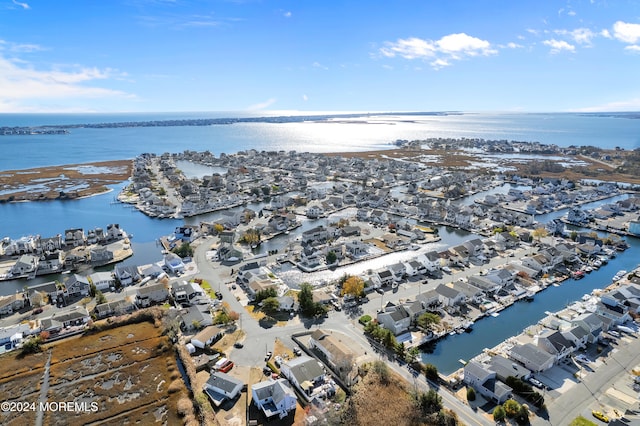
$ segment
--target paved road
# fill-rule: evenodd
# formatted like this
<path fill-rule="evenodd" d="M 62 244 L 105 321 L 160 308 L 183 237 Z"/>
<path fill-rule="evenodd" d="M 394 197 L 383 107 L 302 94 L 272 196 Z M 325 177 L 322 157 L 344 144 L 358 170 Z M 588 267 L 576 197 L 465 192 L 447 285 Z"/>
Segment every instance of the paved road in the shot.
<path fill-rule="evenodd" d="M 625 374 L 630 373 L 632 369 L 640 363 L 640 339 L 631 337 L 629 343 L 620 341 L 616 347 L 617 350 L 610 352 L 605 359 L 606 363 L 601 365 L 592 372 L 588 373 L 582 380 L 556 399 L 547 402 L 549 415 L 548 420 L 536 417 L 531 425 L 566 425 L 580 415 L 597 422 L 591 415 L 591 410 L 597 410 L 604 411 L 602 402 L 605 400 L 604 395 L 611 387 L 615 388 L 616 382 Z M 637 402 L 635 406 L 626 408 L 638 410 L 640 406 Z M 625 411 L 621 408 L 620 412 Z"/>
<path fill-rule="evenodd" d="M 206 252 L 209 248 L 211 242 L 206 241 L 195 249 L 194 259 L 198 264 L 199 276 L 211 283 L 217 289 L 216 283 L 222 283 L 219 287 L 223 295 L 223 300 L 227 301 L 231 309 L 239 313 L 241 318 L 239 323 L 246 335 L 244 348 L 233 350 L 233 358 L 239 365 L 258 366 L 264 363 L 265 352 L 273 350 L 273 343 L 276 337 L 292 348 L 296 345 L 291 339 L 292 334 L 312 330 L 319 327 L 333 330 L 342 333 L 361 346 L 371 355 L 375 352 L 365 337 L 355 319 L 350 319 L 342 312 L 331 311 L 328 316 L 320 321 L 292 319 L 287 326 L 276 326 L 269 328 L 263 328 L 244 308 L 225 284 L 231 280 L 229 267 L 220 267 L 206 259 Z M 490 425 L 494 423 L 478 415 L 468 406 L 447 391 L 438 392 L 442 396 L 444 406 L 454 411 L 465 424 L 472 425 Z M 389 365 L 409 383 L 414 383 L 414 378 L 407 368 L 389 360 Z M 425 392 L 429 387 L 424 377 L 415 378 L 415 383 Z M 407 297 L 408 289 L 393 296 L 397 298 Z"/>

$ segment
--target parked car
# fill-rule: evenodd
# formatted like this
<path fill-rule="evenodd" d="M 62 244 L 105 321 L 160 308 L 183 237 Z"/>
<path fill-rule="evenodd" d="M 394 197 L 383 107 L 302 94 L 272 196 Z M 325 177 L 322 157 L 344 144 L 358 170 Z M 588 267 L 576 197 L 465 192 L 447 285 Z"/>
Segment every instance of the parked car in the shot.
<path fill-rule="evenodd" d="M 538 388 L 543 389 L 544 387 L 543 383 L 533 377 L 530 377 L 528 380 L 532 385 Z"/>
<path fill-rule="evenodd" d="M 220 291 L 216 291 L 215 295 L 220 301 L 223 297 L 222 293 Z"/>
<path fill-rule="evenodd" d="M 301 349 L 296 347 L 296 348 L 293 349 L 293 353 L 297 356 L 301 356 L 302 354 L 302 353 Z"/>
<path fill-rule="evenodd" d="M 43 312 L 43 309 L 41 308 L 37 308 L 32 311 L 33 316 L 34 315 L 35 315 L 39 314 Z"/>
<path fill-rule="evenodd" d="M 599 411 L 593 410 L 592 413 L 593 416 L 602 421 L 606 423 L 610 422 L 609 421 L 609 419 L 606 415 Z"/>
<path fill-rule="evenodd" d="M 235 342 L 234 345 L 234 347 L 239 349 L 242 348 L 243 348 L 243 344 L 240 342 Z"/>
<path fill-rule="evenodd" d="M 272 352 L 270 351 L 268 351 L 265 356 L 265 361 L 269 361 L 272 355 Z"/>

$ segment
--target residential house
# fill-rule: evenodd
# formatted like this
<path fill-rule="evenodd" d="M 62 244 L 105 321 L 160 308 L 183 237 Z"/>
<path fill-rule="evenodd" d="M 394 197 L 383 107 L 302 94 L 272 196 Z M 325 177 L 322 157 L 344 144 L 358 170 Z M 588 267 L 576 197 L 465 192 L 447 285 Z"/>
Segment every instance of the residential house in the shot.
<path fill-rule="evenodd" d="M 84 297 L 90 295 L 90 281 L 88 277 L 81 275 L 77 274 L 73 274 L 66 280 L 64 284 L 66 289 L 66 294 L 70 297 Z"/>
<path fill-rule="evenodd" d="M 464 383 L 471 387 L 483 396 L 498 404 L 503 404 L 511 395 L 513 389 L 496 379 L 496 372 L 492 371 L 478 362 L 472 360 L 465 365 L 464 370 Z"/>
<path fill-rule="evenodd" d="M 426 273 L 427 272 L 427 268 L 422 263 L 417 260 L 412 260 L 408 262 L 404 262 L 405 269 L 407 275 L 412 276 L 422 275 Z"/>
<path fill-rule="evenodd" d="M 184 273 L 185 266 L 182 260 L 179 256 L 171 252 L 169 252 L 164 255 L 164 266 L 172 273 L 176 274 L 180 273 Z"/>
<path fill-rule="evenodd" d="M 430 251 L 420 255 L 415 259 L 424 265 L 426 269 L 430 272 L 435 272 L 433 271 L 439 270 L 441 263 L 440 257 L 436 251 Z"/>
<path fill-rule="evenodd" d="M 279 304 L 279 306 L 278 310 L 281 311 L 291 312 L 297 310 L 297 303 L 295 299 L 293 297 L 289 296 L 280 296 L 282 297 L 277 297 L 277 300 Z"/>
<path fill-rule="evenodd" d="M 50 316 L 43 318 L 39 320 L 40 330 L 52 333 L 60 332 L 62 329 L 74 326 L 81 326 L 87 323 L 91 318 L 87 310 L 79 306 L 69 310 L 60 312 L 56 312 Z"/>
<path fill-rule="evenodd" d="M 513 359 L 523 364 L 528 369 L 534 372 L 540 372 L 548 370 L 554 365 L 556 360 L 555 356 L 543 349 L 531 343 L 528 343 L 523 345 L 519 344 L 515 345 L 510 351 L 509 356 Z"/>
<path fill-rule="evenodd" d="M 316 219 L 322 217 L 325 213 L 325 209 L 318 203 L 312 203 L 307 209 L 305 213 L 307 217 L 308 218 L 312 219 Z"/>
<path fill-rule="evenodd" d="M 73 229 L 69 229 L 64 231 L 64 237 L 65 245 L 69 247 L 76 247 L 80 246 L 85 245 L 86 238 L 84 232 L 82 228 L 77 228 Z"/>
<path fill-rule="evenodd" d="M 106 239 L 109 241 L 115 241 L 120 240 L 127 237 L 126 233 L 120 228 L 119 224 L 108 224 L 106 228 Z"/>
<path fill-rule="evenodd" d="M 174 283 L 171 287 L 171 294 L 175 301 L 182 304 L 187 303 L 192 303 L 205 295 L 204 291 L 200 285 L 194 282 L 183 281 L 182 283 Z"/>
<path fill-rule="evenodd" d="M 115 301 L 99 304 L 95 306 L 94 311 L 98 319 L 103 319 L 112 316 L 117 315 L 121 315 L 132 311 L 136 307 L 130 302 L 125 299 L 121 299 Z"/>
<path fill-rule="evenodd" d="M 18 293 L 7 296 L 0 297 L 0 316 L 5 315 L 10 315 L 24 308 L 25 304 L 24 295 L 19 293 Z"/>
<path fill-rule="evenodd" d="M 324 361 L 335 371 L 342 377 L 346 377 L 352 370 L 355 357 L 355 353 L 349 348 L 349 341 L 344 342 L 345 336 L 340 333 L 332 333 L 334 332 L 321 329 L 316 329 L 311 335 L 309 343 L 310 348 L 321 354 Z"/>
<path fill-rule="evenodd" d="M 481 289 L 475 286 L 470 282 L 455 281 L 452 286 L 454 290 L 464 294 L 466 300 L 473 304 L 478 305 L 484 300 L 486 296 L 485 292 Z"/>
<path fill-rule="evenodd" d="M 285 379 L 269 380 L 251 385 L 252 397 L 253 403 L 261 410 L 267 419 L 277 416 L 281 419 L 287 417 L 290 413 L 295 411 L 297 404 L 297 397 Z"/>
<path fill-rule="evenodd" d="M 459 263 L 466 264 L 469 262 L 470 254 L 468 249 L 463 245 L 458 245 L 453 247 L 449 250 L 451 254 L 451 261 L 455 263 Z"/>
<path fill-rule="evenodd" d="M 464 293 L 443 284 L 439 284 L 435 289 L 439 296 L 439 300 L 443 306 L 456 306 L 464 304 L 466 301 L 466 297 Z"/>
<path fill-rule="evenodd" d="M 169 297 L 169 293 L 164 283 L 156 283 L 154 284 L 149 284 L 145 286 L 136 289 L 136 296 L 135 301 L 136 305 L 142 308 L 150 306 L 154 304 L 161 303 L 165 302 Z"/>
<path fill-rule="evenodd" d="M 399 262 L 391 265 L 387 266 L 388 270 L 392 273 L 393 277 L 394 282 L 399 282 L 403 280 L 406 276 L 406 269 L 405 264 Z"/>
<path fill-rule="evenodd" d="M 90 261 L 92 265 L 104 265 L 109 263 L 113 261 L 114 257 L 114 253 L 108 247 L 104 246 L 92 246 L 89 252 Z"/>
<path fill-rule="evenodd" d="M 363 241 L 354 240 L 345 244 L 345 249 L 348 256 L 352 258 L 357 258 L 368 254 L 369 246 L 368 244 L 361 242 Z"/>
<path fill-rule="evenodd" d="M 187 332 L 191 332 L 201 328 L 213 325 L 213 320 L 207 306 L 199 305 L 191 306 L 180 311 L 181 323 L 180 325 L 182 330 Z"/>
<path fill-rule="evenodd" d="M 394 282 L 394 277 L 392 273 L 389 269 L 386 268 L 375 272 L 375 274 L 374 278 L 376 278 L 379 282 L 381 286 L 385 286 L 390 285 Z"/>
<path fill-rule="evenodd" d="M 378 312 L 377 317 L 377 321 L 382 327 L 391 331 L 397 336 L 407 331 L 411 324 L 411 318 L 407 311 L 401 306 L 395 306 L 391 311 Z"/>
<path fill-rule="evenodd" d="M 91 283 L 95 285 L 96 289 L 103 291 L 115 286 L 115 278 L 111 272 L 97 272 L 90 274 L 88 278 Z"/>
<path fill-rule="evenodd" d="M 221 329 L 215 326 L 209 326 L 205 327 L 192 337 L 190 341 L 193 346 L 197 348 L 203 349 L 210 346 L 215 342 L 222 338 L 223 332 Z"/>
<path fill-rule="evenodd" d="M 140 281 L 141 277 L 137 266 L 129 265 L 131 266 L 117 265 L 115 266 L 114 271 L 115 278 L 119 281 L 122 286 L 126 286 L 131 285 L 135 282 Z"/>
<path fill-rule="evenodd" d="M 462 245 L 466 247 L 471 257 L 477 257 L 483 255 L 483 251 L 484 245 L 482 241 L 479 238 L 475 238 L 464 242 Z"/>
<path fill-rule="evenodd" d="M 627 307 L 623 305 L 617 304 L 616 306 L 601 302 L 597 303 L 595 313 L 600 316 L 609 319 L 613 325 L 619 325 L 624 323 L 630 320 L 631 318 Z M 607 330 L 610 328 L 606 328 Z"/>
<path fill-rule="evenodd" d="M 212 374 L 203 387 L 204 392 L 214 404 L 218 408 L 224 401 L 235 399 L 241 392 L 244 386 L 243 382 L 225 373 L 220 372 L 216 372 Z"/>
<path fill-rule="evenodd" d="M 19 257 L 15 264 L 11 267 L 10 272 L 13 277 L 16 277 L 28 275 L 35 276 L 36 271 L 38 268 L 39 262 L 39 258 L 35 256 L 27 254 L 24 254 Z"/>
<path fill-rule="evenodd" d="M 537 339 L 537 345 L 541 348 L 554 356 L 556 363 L 564 359 L 572 353 L 576 348 L 575 344 L 571 341 L 566 339 L 560 331 L 556 331 L 545 329 L 540 334 Z"/>
<path fill-rule="evenodd" d="M 29 305 L 36 307 L 44 305 L 47 303 L 55 303 L 58 299 L 58 297 L 63 297 L 63 291 L 57 282 L 52 281 L 27 287 L 27 298 L 29 301 Z"/>
<path fill-rule="evenodd" d="M 590 312 L 586 312 L 574 317 L 571 321 L 571 325 L 575 326 L 579 326 L 588 333 L 587 342 L 593 343 L 598 341 L 602 333 L 603 329 L 603 325 L 601 321 L 596 314 Z"/>
<path fill-rule="evenodd" d="M 3 348 L 4 351 L 9 351 L 15 349 L 22 341 L 25 336 L 34 333 L 31 329 L 29 324 L 17 324 L 6 327 L 0 328 L 0 348 Z"/>
<path fill-rule="evenodd" d="M 584 349 L 588 341 L 589 334 L 585 330 L 579 326 L 575 326 L 566 331 L 561 331 L 561 334 L 568 340 L 573 343 L 575 349 Z"/>
<path fill-rule="evenodd" d="M 315 359 L 308 356 L 301 356 L 287 361 L 281 365 L 281 374 L 288 379 L 291 384 L 297 388 L 306 399 L 309 399 L 316 387 L 324 383 L 325 376 L 325 372 L 321 364 Z"/>
<path fill-rule="evenodd" d="M 517 363 L 515 363 L 511 360 L 500 355 L 495 355 L 490 358 L 488 364 L 488 368 L 496 373 L 496 376 L 500 381 L 505 382 L 510 375 L 524 381 L 529 378 L 531 374 L 530 370 Z"/>
<path fill-rule="evenodd" d="M 318 226 L 303 232 L 301 238 L 301 243 L 304 245 L 320 243 L 324 242 L 329 238 L 329 233 L 327 229 L 323 226 Z"/>

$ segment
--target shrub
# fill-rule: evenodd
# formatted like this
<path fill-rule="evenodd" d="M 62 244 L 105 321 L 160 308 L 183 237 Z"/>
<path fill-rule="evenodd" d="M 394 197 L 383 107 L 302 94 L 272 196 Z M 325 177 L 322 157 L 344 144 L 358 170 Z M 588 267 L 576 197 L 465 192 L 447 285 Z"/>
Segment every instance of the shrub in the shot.
<path fill-rule="evenodd" d="M 364 315 L 359 318 L 359 323 L 363 325 L 365 325 L 371 321 L 372 319 L 373 318 L 369 315 Z"/>
<path fill-rule="evenodd" d="M 499 405 L 494 409 L 493 413 L 493 417 L 496 422 L 498 422 L 502 421 L 506 418 L 506 414 L 504 408 Z"/>
<path fill-rule="evenodd" d="M 475 391 L 472 387 L 468 387 L 467 390 L 467 400 L 470 401 L 475 401 L 476 399 L 476 395 Z"/>

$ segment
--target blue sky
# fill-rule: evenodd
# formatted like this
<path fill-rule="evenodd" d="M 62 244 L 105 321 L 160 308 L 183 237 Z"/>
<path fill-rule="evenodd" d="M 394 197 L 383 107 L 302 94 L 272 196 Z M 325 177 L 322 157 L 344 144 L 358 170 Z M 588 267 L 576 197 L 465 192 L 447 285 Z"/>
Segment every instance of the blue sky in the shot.
<path fill-rule="evenodd" d="M 66 0 L 0 0 L 0 112 L 257 111 L 531 111 L 640 111 L 640 2 L 635 0 L 548 1 L 544 0 L 367 1 L 151 0 L 70 1 Z"/>

